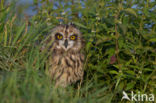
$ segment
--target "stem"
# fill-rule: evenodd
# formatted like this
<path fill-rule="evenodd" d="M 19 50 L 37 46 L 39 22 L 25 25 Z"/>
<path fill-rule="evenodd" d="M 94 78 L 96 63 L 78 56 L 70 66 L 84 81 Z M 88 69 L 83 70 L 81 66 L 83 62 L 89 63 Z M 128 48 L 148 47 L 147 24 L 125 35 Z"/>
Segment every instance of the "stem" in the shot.
<path fill-rule="evenodd" d="M 116 46 L 115 50 L 116 48 L 115 52 L 116 50 L 115 54 L 117 59 L 117 63 L 120 64 L 119 57 L 118 52 L 119 54 L 119 46 L 118 42 L 119 34 L 117 30 L 117 24 L 115 24 L 115 34 L 116 38 L 115 45 Z M 118 18 L 118 14 L 116 15 L 115 16 L 115 20 L 119 19 Z"/>

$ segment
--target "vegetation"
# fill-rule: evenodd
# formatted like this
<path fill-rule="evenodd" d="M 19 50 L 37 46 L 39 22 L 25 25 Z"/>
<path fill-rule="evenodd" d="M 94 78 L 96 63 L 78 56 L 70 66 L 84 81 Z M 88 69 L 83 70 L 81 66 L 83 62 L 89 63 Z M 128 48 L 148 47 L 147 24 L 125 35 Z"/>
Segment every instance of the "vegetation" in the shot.
<path fill-rule="evenodd" d="M 59 0 L 55 1 L 51 0 L 35 0 L 33 5 L 38 13 L 31 17 L 24 16 L 20 18 L 16 11 L 16 2 L 12 2 L 8 4 L 2 0 L 0 0 L 0 102 L 3 103 L 77 103 L 130 103 L 126 100 L 121 101 L 122 95 L 122 91 L 126 91 L 130 96 L 130 91 L 149 94 L 153 93 L 156 97 L 156 18 L 156 1 L 152 0 Z M 53 84 L 49 77 L 45 74 L 45 66 L 48 54 L 49 53 L 41 53 L 40 48 L 45 37 L 52 28 L 60 23 L 68 23 L 73 22 L 81 31 L 86 41 L 86 45 L 85 50 L 86 54 L 85 71 L 84 79 L 81 85 L 78 83 L 74 85 L 74 84 L 66 88 L 54 88 Z"/>

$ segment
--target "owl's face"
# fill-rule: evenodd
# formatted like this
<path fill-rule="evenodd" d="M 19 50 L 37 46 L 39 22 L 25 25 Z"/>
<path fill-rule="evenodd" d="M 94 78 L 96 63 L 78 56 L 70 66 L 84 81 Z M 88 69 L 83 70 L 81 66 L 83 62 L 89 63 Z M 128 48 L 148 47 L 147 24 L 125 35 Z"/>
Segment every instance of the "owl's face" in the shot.
<path fill-rule="evenodd" d="M 52 30 L 52 37 L 54 41 L 53 47 L 54 45 L 56 49 L 60 49 L 66 51 L 70 50 L 74 50 L 77 51 L 81 49 L 82 45 L 82 39 L 80 31 L 74 26 L 72 25 L 60 25 L 56 27 Z"/>

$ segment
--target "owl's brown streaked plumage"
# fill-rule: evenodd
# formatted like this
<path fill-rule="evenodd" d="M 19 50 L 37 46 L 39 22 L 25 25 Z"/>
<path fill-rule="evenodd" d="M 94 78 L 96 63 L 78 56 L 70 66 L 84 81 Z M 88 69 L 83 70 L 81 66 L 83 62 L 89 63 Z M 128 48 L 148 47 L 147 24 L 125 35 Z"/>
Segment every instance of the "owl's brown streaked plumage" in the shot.
<path fill-rule="evenodd" d="M 80 32 L 76 27 L 71 24 L 69 25 L 60 25 L 54 28 L 52 31 L 48 40 L 48 42 L 49 44 L 50 42 L 50 54 L 51 54 L 49 58 L 49 74 L 52 79 L 55 80 L 56 84 L 56 86 L 59 86 L 66 87 L 66 86 L 76 82 L 77 81 L 82 79 L 83 77 L 84 72 L 83 67 L 84 59 L 84 55 L 81 51 L 84 46 L 84 45 L 81 33 Z"/>

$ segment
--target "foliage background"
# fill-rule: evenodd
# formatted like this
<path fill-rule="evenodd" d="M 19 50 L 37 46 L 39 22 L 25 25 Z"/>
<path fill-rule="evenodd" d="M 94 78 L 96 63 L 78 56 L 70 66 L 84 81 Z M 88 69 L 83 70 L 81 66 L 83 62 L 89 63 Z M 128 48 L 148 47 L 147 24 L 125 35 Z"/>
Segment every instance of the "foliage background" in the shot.
<path fill-rule="evenodd" d="M 156 97 L 156 18 L 156 1 L 152 0 L 78 0 L 33 0 L 33 5 L 27 5 L 17 6 L 18 0 L 7 2 L 3 0 L 0 0 L 0 103 L 56 103 L 130 103 L 126 100 L 121 101 L 123 90 L 130 94 L 130 91 L 145 93 L 149 94 L 153 93 Z M 61 23 L 65 23 L 73 22 L 81 31 L 86 41 L 86 45 L 85 50 L 86 54 L 85 71 L 84 81 L 83 81 L 82 85 L 76 84 L 64 89 L 63 88 L 55 89 L 52 84 L 53 84 L 46 74 L 45 69 L 46 58 L 49 53 L 41 53 L 39 50 L 45 37 L 53 27 Z M 33 16 L 24 15 L 24 9 L 30 6 L 32 6 L 36 12 Z"/>

